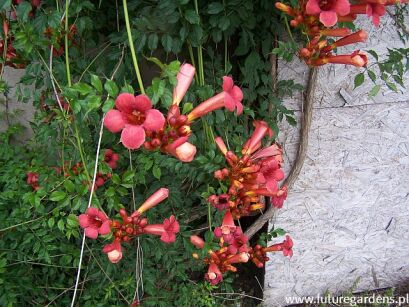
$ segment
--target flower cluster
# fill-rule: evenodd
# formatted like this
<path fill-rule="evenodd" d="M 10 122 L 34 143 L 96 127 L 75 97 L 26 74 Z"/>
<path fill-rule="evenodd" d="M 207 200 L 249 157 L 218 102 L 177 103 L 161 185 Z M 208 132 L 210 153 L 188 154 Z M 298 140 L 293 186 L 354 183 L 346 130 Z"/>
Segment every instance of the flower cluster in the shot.
<path fill-rule="evenodd" d="M 228 181 L 229 187 L 227 194 L 209 196 L 208 200 L 211 205 L 219 210 L 227 209 L 231 211 L 234 219 L 238 219 L 242 216 L 246 216 L 257 210 L 264 208 L 264 203 L 262 197 L 271 197 L 271 202 L 274 207 L 281 208 L 287 195 L 287 188 L 284 186 L 280 188 L 278 182 L 284 179 L 284 173 L 281 167 L 283 161 L 282 156 L 282 149 L 277 143 L 261 149 L 261 141 L 266 136 L 272 136 L 272 131 L 264 121 L 254 121 L 255 129 L 251 137 L 247 140 L 242 149 L 240 157 L 228 149 L 223 141 L 219 136 L 215 140 L 216 144 L 225 157 L 228 164 L 228 168 L 217 170 L 214 174 L 215 178 Z"/>
<path fill-rule="evenodd" d="M 113 152 L 112 149 L 106 149 L 104 155 L 104 160 L 108 165 L 111 169 L 115 169 L 117 166 L 117 162 L 119 159 L 119 154 Z"/>
<path fill-rule="evenodd" d="M 308 37 L 308 42 L 305 47 L 301 48 L 299 54 L 301 58 L 305 60 L 308 65 L 315 66 L 324 65 L 328 63 L 339 64 L 346 64 L 358 67 L 362 67 L 367 65 L 367 56 L 358 50 L 351 54 L 341 55 L 334 55 L 333 52 L 336 48 L 361 42 L 364 42 L 367 38 L 367 34 L 363 29 L 351 34 L 350 28 L 333 28 L 337 22 L 353 22 L 356 18 L 357 14 L 365 14 L 372 18 L 373 23 L 379 27 L 380 16 L 385 15 L 385 6 L 395 4 L 398 2 L 408 2 L 409 0 L 393 1 L 395 0 L 358 0 L 355 4 L 351 4 L 348 0 L 299 0 L 297 7 L 291 7 L 280 2 L 275 3 L 276 8 L 291 16 L 292 20 L 290 22 L 291 26 L 301 28 L 303 33 L 306 33 Z M 328 37 L 340 37 L 342 38 L 332 43 L 328 42 Z"/>
<path fill-rule="evenodd" d="M 203 261 L 209 266 L 208 271 L 205 275 L 205 279 L 212 284 L 215 285 L 223 280 L 223 274 L 228 271 L 235 272 L 238 270 L 234 265 L 240 263 L 245 263 L 251 260 L 258 267 L 262 267 L 269 259 L 266 255 L 267 252 L 271 252 L 282 251 L 284 256 L 293 256 L 292 248 L 293 244 L 291 239 L 287 234 L 285 241 L 279 244 L 275 244 L 269 247 L 262 247 L 257 244 L 254 248 L 248 246 L 248 238 L 243 233 L 241 228 L 235 225 L 232 214 L 228 211 L 226 211 L 221 227 L 215 227 L 214 234 L 219 241 L 217 250 L 207 249 Z M 191 243 L 197 248 L 203 250 L 205 247 L 205 241 L 197 235 L 190 236 Z M 200 258 L 198 254 L 194 252 L 193 256 L 196 260 Z"/>
<path fill-rule="evenodd" d="M 88 208 L 87 211 L 79 216 L 79 221 L 80 225 L 84 230 L 85 236 L 95 240 L 100 235 L 106 235 L 113 232 L 113 241 L 103 247 L 103 251 L 112 263 L 118 263 L 122 258 L 122 243 L 130 242 L 132 238 L 144 234 L 159 235 L 161 240 L 166 243 L 173 243 L 176 239 L 176 235 L 180 229 L 179 224 L 173 215 L 172 215 L 161 224 L 149 224 L 147 218 L 142 216 L 143 213 L 155 206 L 167 198 L 169 193 L 168 189 L 162 188 L 153 194 L 135 211 L 129 216 L 125 209 L 121 209 L 119 213 L 122 220 L 112 220 L 107 217 L 106 214 L 93 207 Z"/>
<path fill-rule="evenodd" d="M 39 180 L 39 174 L 35 172 L 28 172 L 26 178 L 26 183 L 31 186 L 34 191 L 36 191 L 40 188 L 38 180 Z"/>
<path fill-rule="evenodd" d="M 193 80 L 195 73 L 195 68 L 189 64 L 183 64 L 177 76 L 177 84 L 173 92 L 173 101 L 168 111 L 166 119 L 160 111 L 152 108 L 152 104 L 149 98 L 144 95 L 135 96 L 125 93 L 119 95 L 115 102 L 116 109 L 108 111 L 104 121 L 105 128 L 114 133 L 121 132 L 121 141 L 126 148 L 131 149 L 139 149 L 143 143 L 145 149 L 151 151 L 159 149 L 164 153 L 171 155 L 184 162 L 191 162 L 196 154 L 196 147 L 187 141 L 192 133 L 191 126 L 193 121 L 215 110 L 225 107 L 230 111 L 237 109 L 237 114 L 240 115 L 244 109 L 241 103 L 243 98 L 243 94 L 240 88 L 234 85 L 232 78 L 225 76 L 223 79 L 223 91 L 203 102 L 186 115 L 180 113 L 179 105 L 185 95 Z"/>

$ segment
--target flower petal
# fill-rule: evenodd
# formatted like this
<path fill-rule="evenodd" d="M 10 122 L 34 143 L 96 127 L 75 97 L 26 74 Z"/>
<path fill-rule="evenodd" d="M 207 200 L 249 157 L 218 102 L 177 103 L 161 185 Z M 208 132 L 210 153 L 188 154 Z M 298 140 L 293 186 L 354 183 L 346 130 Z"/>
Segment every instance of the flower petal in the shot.
<path fill-rule="evenodd" d="M 196 151 L 196 146 L 195 146 L 188 142 L 186 142 L 176 148 L 175 153 L 175 157 L 181 161 L 184 162 L 190 162 L 194 159 L 197 149 Z"/>
<path fill-rule="evenodd" d="M 104 119 L 104 124 L 107 129 L 112 133 L 116 133 L 120 131 L 124 128 L 125 124 L 125 120 L 124 122 L 121 112 L 117 110 L 112 110 L 108 111 Z"/>
<path fill-rule="evenodd" d="M 236 86 L 234 86 L 230 93 L 234 100 L 239 101 L 237 102 L 241 102 L 243 99 L 243 93 L 240 87 Z"/>
<path fill-rule="evenodd" d="M 349 1 L 347 0 L 337 0 L 335 6 L 335 10 L 338 15 L 343 16 L 348 15 L 350 12 L 350 6 L 351 6 Z"/>
<path fill-rule="evenodd" d="M 90 226 L 88 215 L 84 214 L 81 214 L 79 217 L 79 223 L 82 228 L 86 228 Z"/>
<path fill-rule="evenodd" d="M 144 124 L 143 122 L 143 126 L 146 130 L 153 131 L 158 131 L 163 128 L 163 127 L 165 123 L 165 118 L 163 114 L 158 110 L 154 109 L 150 109 L 145 112 L 146 118 Z"/>
<path fill-rule="evenodd" d="M 319 8 L 318 0 L 309 0 L 306 5 L 306 13 L 309 15 L 316 15 L 320 13 L 321 11 L 320 6 Z"/>
<path fill-rule="evenodd" d="M 319 19 L 322 24 L 327 27 L 330 27 L 336 24 L 337 20 L 337 13 L 332 11 L 324 11 L 320 13 Z"/>
<path fill-rule="evenodd" d="M 137 149 L 144 143 L 145 139 L 145 133 L 144 129 L 140 126 L 132 125 L 127 125 L 123 130 L 121 134 L 121 141 L 126 148 L 131 149 Z"/>
<path fill-rule="evenodd" d="M 139 95 L 135 97 L 135 109 L 139 111 L 146 111 L 152 108 L 152 104 L 148 96 L 144 95 Z"/>
<path fill-rule="evenodd" d="M 228 92 L 233 88 L 234 83 L 232 78 L 227 76 L 224 76 L 223 79 L 223 91 Z"/>
<path fill-rule="evenodd" d="M 116 99 L 115 104 L 116 108 L 120 111 L 126 113 L 132 113 L 133 110 L 135 110 L 135 96 L 129 93 L 121 93 Z"/>
<path fill-rule="evenodd" d="M 269 192 L 274 192 L 278 191 L 278 185 L 277 181 L 273 180 L 275 179 L 271 179 L 267 181 L 266 187 Z"/>
<path fill-rule="evenodd" d="M 168 244 L 171 243 L 175 242 L 176 238 L 176 235 L 175 234 L 171 232 L 166 232 L 167 231 L 163 232 L 163 233 L 160 238 L 163 242 Z"/>
<path fill-rule="evenodd" d="M 110 227 L 110 221 L 108 220 L 104 222 L 103 223 L 101 226 L 98 230 L 98 231 L 100 235 L 104 235 L 109 234 L 111 230 Z"/>
<path fill-rule="evenodd" d="M 90 227 L 87 227 L 85 230 L 85 236 L 92 239 L 96 239 L 98 236 L 98 230 L 94 228 Z"/>
<path fill-rule="evenodd" d="M 224 98 L 225 108 L 232 112 L 234 111 L 235 107 L 235 102 L 232 96 L 226 92 Z"/>

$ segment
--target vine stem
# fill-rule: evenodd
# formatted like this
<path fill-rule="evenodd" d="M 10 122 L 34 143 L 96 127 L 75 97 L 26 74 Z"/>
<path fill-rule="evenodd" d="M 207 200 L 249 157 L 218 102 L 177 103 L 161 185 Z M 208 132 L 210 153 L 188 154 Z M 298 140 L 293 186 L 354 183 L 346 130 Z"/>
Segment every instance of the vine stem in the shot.
<path fill-rule="evenodd" d="M 310 69 L 308 80 L 307 89 L 303 103 L 303 114 L 301 122 L 299 141 L 296 158 L 294 163 L 288 175 L 283 184 L 288 186 L 290 188 L 296 180 L 303 166 L 305 160 L 308 144 L 309 132 L 311 125 L 314 94 L 316 85 L 317 74 L 318 68 L 314 67 Z M 245 234 L 249 239 L 255 235 L 267 222 L 275 216 L 277 210 L 271 206 L 264 213 L 264 214 L 257 219 L 245 232 Z"/>
<path fill-rule="evenodd" d="M 65 7 L 65 39 L 64 37 L 65 43 L 65 61 L 67 78 L 67 82 L 69 87 L 71 87 L 71 78 L 69 61 L 68 38 L 69 14 L 68 16 L 70 1 L 68 0 L 66 0 Z"/>
<path fill-rule="evenodd" d="M 88 209 L 91 205 L 92 199 L 95 187 L 96 175 L 97 175 L 98 163 L 102 137 L 103 133 L 103 129 L 104 125 L 103 124 L 105 116 L 104 115 L 101 121 L 101 125 L 99 134 L 99 138 L 97 148 L 95 161 L 93 177 L 90 194 L 88 203 L 87 207 Z M 72 307 L 74 306 L 80 277 L 81 269 L 82 262 L 85 244 L 85 237 L 86 239 L 85 232 L 84 232 L 81 246 L 80 257 L 79 261 L 78 268 L 74 290 L 71 306 Z M 78 130 L 76 130 L 77 134 Z"/>
<path fill-rule="evenodd" d="M 124 13 L 125 17 L 126 27 L 128 38 L 129 45 L 131 53 L 135 71 L 137 76 L 138 83 L 142 94 L 145 94 L 145 90 L 144 87 L 139 68 L 135 50 L 134 47 L 132 36 L 129 19 L 128 9 L 127 4 L 127 0 L 123 0 Z"/>

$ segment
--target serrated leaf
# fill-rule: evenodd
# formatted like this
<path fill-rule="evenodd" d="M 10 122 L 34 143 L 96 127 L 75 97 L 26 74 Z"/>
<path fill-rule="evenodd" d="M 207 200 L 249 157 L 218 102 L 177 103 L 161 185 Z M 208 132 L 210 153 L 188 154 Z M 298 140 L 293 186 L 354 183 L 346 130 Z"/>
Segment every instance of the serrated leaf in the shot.
<path fill-rule="evenodd" d="M 63 200 L 68 195 L 65 192 L 61 191 L 56 191 L 52 192 L 49 199 L 52 201 L 56 202 L 59 201 Z"/>
<path fill-rule="evenodd" d="M 49 219 L 48 222 L 48 226 L 51 228 L 54 226 L 55 222 L 54 218 L 53 217 Z"/>
<path fill-rule="evenodd" d="M 386 85 L 387 85 L 389 89 L 393 90 L 394 92 L 398 92 L 398 90 L 396 84 L 388 81 L 387 80 Z"/>
<path fill-rule="evenodd" d="M 364 78 L 364 73 L 359 73 L 359 74 L 355 76 L 354 81 L 354 89 L 358 87 L 363 84 L 365 77 Z"/>
<path fill-rule="evenodd" d="M 375 83 L 376 81 L 376 75 L 373 71 L 368 69 L 367 72 L 367 73 L 371 80 Z"/>
<path fill-rule="evenodd" d="M 152 33 L 154 34 L 149 35 L 148 42 L 148 48 L 153 51 L 153 50 L 157 49 L 158 41 L 158 35 L 156 33 Z"/>
<path fill-rule="evenodd" d="M 92 74 L 91 77 L 91 83 L 95 89 L 96 89 L 98 93 L 102 93 L 103 87 L 102 88 L 102 83 L 98 76 Z"/>
<path fill-rule="evenodd" d="M 154 177 L 158 179 L 158 181 L 161 177 L 161 170 L 159 166 L 155 165 L 152 170 Z"/>
<path fill-rule="evenodd" d="M 115 101 L 113 99 L 109 98 L 104 104 L 102 108 L 102 111 L 105 113 L 112 109 L 113 109 L 114 105 L 115 105 Z"/>
<path fill-rule="evenodd" d="M 75 188 L 75 186 L 73 182 L 69 180 L 66 180 L 64 183 L 64 187 L 65 187 L 67 191 L 71 193 L 74 192 Z"/>
<path fill-rule="evenodd" d="M 198 14 L 193 10 L 187 10 L 184 15 L 186 20 L 191 24 L 199 24 L 200 20 L 200 18 Z"/>
<path fill-rule="evenodd" d="M 77 216 L 73 215 L 75 214 L 70 214 L 67 218 L 67 226 L 69 226 L 71 228 L 77 228 L 79 224 Z"/>
<path fill-rule="evenodd" d="M 163 47 L 166 52 L 170 52 L 172 49 L 172 45 L 173 41 L 171 36 L 167 34 L 166 34 L 162 36 L 161 41 Z"/>
<path fill-rule="evenodd" d="M 107 92 L 112 98 L 116 98 L 119 92 L 118 86 L 116 85 L 114 81 L 110 80 L 107 80 L 104 86 L 104 87 Z"/>
<path fill-rule="evenodd" d="M 380 85 L 375 85 L 370 91 L 368 95 L 370 99 L 371 98 L 372 98 L 377 95 L 381 87 Z"/>
<path fill-rule="evenodd" d="M 89 94 L 89 93 L 93 92 L 93 91 L 92 87 L 85 83 L 79 83 L 75 84 L 71 87 L 74 89 L 82 95 L 84 96 Z"/>
<path fill-rule="evenodd" d="M 16 11 L 18 19 L 24 21 L 24 22 L 28 20 L 29 14 L 32 9 L 31 3 L 29 2 L 23 1 L 25 2 L 22 2 L 17 6 Z"/>
<path fill-rule="evenodd" d="M 64 225 L 64 221 L 61 219 L 60 219 L 57 224 L 57 227 L 62 231 L 64 231 L 65 227 Z"/>
<path fill-rule="evenodd" d="M 192 110 L 193 108 L 193 104 L 191 103 L 185 103 L 183 106 L 182 114 L 186 114 Z"/>
<path fill-rule="evenodd" d="M 222 3 L 217 2 L 213 2 L 208 5 L 207 13 L 208 12 L 210 14 L 217 14 L 223 11 L 224 9 L 224 7 Z"/>

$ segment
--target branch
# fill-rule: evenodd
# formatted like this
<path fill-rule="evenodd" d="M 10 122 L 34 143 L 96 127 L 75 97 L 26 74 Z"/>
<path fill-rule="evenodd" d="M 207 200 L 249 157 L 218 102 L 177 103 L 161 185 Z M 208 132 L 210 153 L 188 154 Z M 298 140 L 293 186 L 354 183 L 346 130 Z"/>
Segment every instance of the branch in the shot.
<path fill-rule="evenodd" d="M 310 130 L 312 115 L 312 110 L 317 74 L 317 68 L 310 68 L 306 92 L 303 103 L 303 114 L 302 118 L 299 139 L 299 143 L 296 158 L 292 167 L 289 173 L 283 184 L 288 186 L 290 188 L 296 180 L 303 166 L 306 155 L 308 144 L 309 130 Z M 249 239 L 261 229 L 269 220 L 275 216 L 276 210 L 274 207 L 270 207 L 246 230 L 245 235 L 247 235 Z"/>

